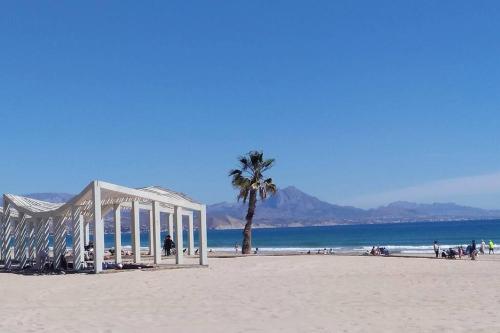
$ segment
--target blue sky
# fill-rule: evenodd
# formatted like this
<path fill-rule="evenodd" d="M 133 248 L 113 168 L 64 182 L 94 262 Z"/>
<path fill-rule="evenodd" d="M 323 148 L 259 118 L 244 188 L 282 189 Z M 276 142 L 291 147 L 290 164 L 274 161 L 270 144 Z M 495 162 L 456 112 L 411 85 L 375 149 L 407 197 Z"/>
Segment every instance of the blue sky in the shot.
<path fill-rule="evenodd" d="M 423 201 L 451 201 L 478 206 L 500 208 L 500 19 L 500 4 L 496 1 L 248 1 L 125 1 L 0 3 L 0 11 L 0 191 L 18 193 L 60 191 L 75 193 L 94 178 L 130 186 L 161 185 L 183 191 L 204 202 L 232 201 L 235 195 L 226 176 L 238 155 L 253 149 L 263 149 L 265 154 L 278 160 L 271 174 L 279 186 L 293 185 L 326 201 L 370 207 L 399 199 Z"/>

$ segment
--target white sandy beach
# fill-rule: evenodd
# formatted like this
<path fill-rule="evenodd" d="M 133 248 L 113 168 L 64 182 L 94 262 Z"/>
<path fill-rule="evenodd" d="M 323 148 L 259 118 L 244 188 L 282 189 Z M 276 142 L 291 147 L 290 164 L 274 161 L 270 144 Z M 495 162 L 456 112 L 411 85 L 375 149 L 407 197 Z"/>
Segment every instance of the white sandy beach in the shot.
<path fill-rule="evenodd" d="M 63 331 L 86 332 L 136 332 L 142 330 L 149 332 L 392 332 L 464 332 L 472 330 L 476 332 L 500 332 L 500 320 L 497 311 L 500 301 L 500 283 L 497 277 L 500 261 L 496 256 L 481 256 L 478 261 L 404 258 L 357 257 L 312 255 L 307 256 L 258 257 L 210 259 L 210 268 L 174 269 L 150 271 L 132 271 L 99 275 L 25 276 L 0 273 L 1 312 L 0 332 L 50 332 Z"/>

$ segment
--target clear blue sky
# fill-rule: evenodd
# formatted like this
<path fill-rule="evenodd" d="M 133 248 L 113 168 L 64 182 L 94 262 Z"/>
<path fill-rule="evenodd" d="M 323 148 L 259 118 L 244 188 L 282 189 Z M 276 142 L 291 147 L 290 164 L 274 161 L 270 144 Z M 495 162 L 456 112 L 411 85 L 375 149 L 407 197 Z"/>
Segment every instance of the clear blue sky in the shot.
<path fill-rule="evenodd" d="M 0 7 L 0 192 L 76 192 L 94 178 L 132 186 L 157 184 L 183 191 L 209 204 L 235 198 L 227 174 L 239 154 L 258 148 L 278 161 L 271 174 L 279 186 L 293 185 L 324 200 L 370 207 L 398 198 L 421 201 L 453 201 L 485 207 L 500 207 L 500 2 L 493 1 L 169 1 L 1 2 Z M 452 182 L 451 188 L 440 193 L 441 184 Z"/>

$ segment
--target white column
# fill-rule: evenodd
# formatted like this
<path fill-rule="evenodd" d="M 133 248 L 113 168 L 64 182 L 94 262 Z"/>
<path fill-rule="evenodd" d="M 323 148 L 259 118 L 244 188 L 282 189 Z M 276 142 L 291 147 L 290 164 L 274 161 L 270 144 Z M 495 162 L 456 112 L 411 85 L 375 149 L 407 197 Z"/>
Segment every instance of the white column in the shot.
<path fill-rule="evenodd" d="M 153 223 L 152 228 L 149 232 L 153 234 L 153 246 L 154 264 L 159 264 L 161 260 L 161 254 L 162 250 L 161 243 L 161 238 L 160 231 L 161 233 L 160 214 L 160 208 L 158 202 L 154 201 L 152 205 L 152 209 L 150 217 Z"/>
<path fill-rule="evenodd" d="M 19 266 L 21 269 L 25 267 L 28 259 L 27 254 L 27 238 L 28 234 L 27 223 L 27 218 L 24 213 L 20 213 L 18 220 L 18 223 L 16 239 L 16 248 L 17 250 L 16 259 L 19 260 Z"/>
<path fill-rule="evenodd" d="M 1 214 L 0 212 L 0 260 L 3 260 L 3 253 L 2 249 L 3 239 L 4 219 L 3 210 Z"/>
<path fill-rule="evenodd" d="M 13 233 L 13 237 L 14 241 L 13 248 L 13 258 L 15 261 L 19 261 L 20 259 L 19 249 L 20 245 L 20 235 L 19 237 L 20 229 L 20 221 L 23 217 L 24 216 L 20 213 L 17 219 L 13 221 L 13 227 L 12 225 Z"/>
<path fill-rule="evenodd" d="M 173 213 L 169 213 L 168 218 L 168 235 L 170 235 L 173 241 L 174 237 L 174 215 Z"/>
<path fill-rule="evenodd" d="M 195 250 L 194 249 L 194 235 L 193 216 L 193 212 L 192 212 L 186 216 L 188 216 L 188 255 L 194 255 Z"/>
<path fill-rule="evenodd" d="M 53 226 L 54 234 L 53 236 L 54 242 L 53 246 L 54 258 L 53 260 L 55 269 L 61 269 L 61 256 L 65 255 L 66 249 L 66 218 L 61 216 L 62 217 L 57 217 L 53 218 Z"/>
<path fill-rule="evenodd" d="M 88 246 L 90 242 L 90 221 L 84 221 L 84 246 Z"/>
<path fill-rule="evenodd" d="M 118 263 L 117 264 L 122 262 L 122 258 L 121 254 L 122 250 L 121 241 L 121 209 L 120 205 L 116 205 L 114 208 L 114 222 L 115 236 L 114 240 L 115 246 L 115 263 Z"/>
<path fill-rule="evenodd" d="M 208 265 L 207 241 L 207 235 L 206 214 L 206 207 L 207 206 L 203 205 L 201 210 L 200 211 L 200 218 L 199 239 L 199 249 L 200 261 L 200 265 Z"/>
<path fill-rule="evenodd" d="M 92 189 L 93 208 L 94 216 L 94 272 L 97 273 L 101 272 L 103 269 L 102 267 L 104 259 L 104 224 L 102 220 L 101 201 L 101 189 L 99 185 L 98 181 L 94 181 Z"/>
<path fill-rule="evenodd" d="M 176 205 L 174 214 L 175 216 L 176 227 L 175 234 L 176 238 L 175 242 L 176 248 L 176 264 L 183 264 L 183 242 L 182 221 L 182 207 L 177 206 Z"/>
<path fill-rule="evenodd" d="M 33 218 L 34 230 L 34 259 L 36 260 L 39 253 L 41 249 L 41 233 L 42 219 L 40 218 Z"/>
<path fill-rule="evenodd" d="M 35 259 L 36 254 L 35 250 L 36 238 L 35 228 L 36 222 L 37 222 L 35 218 L 30 218 L 28 222 L 28 261 L 29 259 L 31 265 Z"/>
<path fill-rule="evenodd" d="M 132 248 L 134 259 L 134 263 L 139 263 L 141 259 L 140 248 L 140 216 L 139 201 L 132 201 L 132 221 L 131 225 L 132 229 Z"/>
<path fill-rule="evenodd" d="M 49 218 L 38 219 L 38 223 L 36 239 L 37 239 L 36 244 L 36 253 L 37 257 L 39 253 L 43 251 L 48 255 L 49 251 L 49 243 L 50 225 Z"/>
<path fill-rule="evenodd" d="M 52 260 L 54 268 L 57 269 L 59 266 L 60 256 L 60 252 L 58 247 L 60 244 L 59 234 L 60 230 L 60 217 L 52 217 L 52 240 L 53 238 L 52 247 L 53 248 L 52 253 L 53 257 Z"/>
<path fill-rule="evenodd" d="M 10 204 L 7 203 L 4 196 L 3 224 L 2 233 L 2 245 L 1 247 L 2 257 L 4 261 L 4 266 L 10 270 L 12 261 L 10 253 L 11 242 L 13 237 L 12 232 L 12 226 L 13 222 L 11 217 Z"/>
<path fill-rule="evenodd" d="M 33 224 L 34 242 L 33 255 L 35 260 L 37 256 L 39 251 L 39 232 L 41 224 L 41 219 L 39 218 L 33 218 L 35 217 L 32 218 Z"/>
<path fill-rule="evenodd" d="M 84 218 L 79 207 L 73 207 L 72 212 L 72 236 L 73 242 L 72 246 L 73 250 L 73 270 L 80 270 L 83 268 L 84 258 Z"/>
<path fill-rule="evenodd" d="M 23 213 L 19 213 L 18 219 L 17 219 L 15 228 L 14 229 L 15 238 L 14 249 L 14 257 L 19 263 L 21 269 L 23 268 L 26 262 L 26 215 Z"/>
<path fill-rule="evenodd" d="M 3 249 L 2 251 L 3 244 L 2 246 L 4 239 L 3 240 L 4 230 L 4 217 L 3 213 L 4 212 L 0 213 L 0 260 L 3 260 Z"/>
<path fill-rule="evenodd" d="M 154 234 L 153 230 L 154 228 L 153 223 L 154 225 L 153 209 L 149 211 L 149 255 L 153 255 L 154 251 Z"/>
<path fill-rule="evenodd" d="M 12 234 L 13 222 L 11 215 L 10 205 L 6 203 L 5 196 L 4 199 L 4 209 L 3 221 L 2 244 L 2 257 L 4 261 L 4 266 L 10 270 L 12 261 L 10 250 L 12 240 L 13 236 Z"/>

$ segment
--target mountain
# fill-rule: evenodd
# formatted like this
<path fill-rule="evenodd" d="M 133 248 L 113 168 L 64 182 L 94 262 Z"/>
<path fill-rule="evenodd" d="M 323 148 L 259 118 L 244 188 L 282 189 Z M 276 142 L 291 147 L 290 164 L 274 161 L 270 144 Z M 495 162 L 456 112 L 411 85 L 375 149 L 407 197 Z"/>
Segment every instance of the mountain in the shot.
<path fill-rule="evenodd" d="M 336 221 L 342 221 L 346 222 L 361 218 L 366 215 L 366 211 L 354 207 L 334 205 L 320 200 L 299 190 L 291 186 L 278 191 L 276 195 L 270 197 L 264 201 L 259 201 L 254 219 L 256 227 L 283 227 L 307 225 L 319 225 L 332 224 Z M 221 229 L 228 228 L 241 228 L 244 224 L 244 218 L 246 214 L 246 206 L 240 203 L 220 203 L 207 207 L 207 220 L 209 228 Z"/>
<path fill-rule="evenodd" d="M 451 219 L 457 219 L 486 218 L 494 218 L 500 216 L 500 210 L 487 210 L 465 206 L 461 206 L 454 203 L 442 203 L 420 204 L 402 201 L 398 201 L 385 206 L 370 210 L 372 217 L 388 219 L 399 219 L 404 218 L 423 219 L 431 217 L 437 218 L 444 217 Z"/>
<path fill-rule="evenodd" d="M 294 187 L 290 186 L 279 190 L 276 195 L 270 197 L 264 201 L 259 201 L 254 219 L 254 226 L 258 228 L 315 226 L 343 224 L 386 223 L 472 219 L 487 219 L 500 218 L 500 210 L 488 210 L 458 205 L 454 203 L 442 203 L 422 204 L 403 201 L 394 202 L 377 208 L 367 210 L 354 207 L 337 205 L 322 201 L 315 197 L 305 193 Z M 240 229 L 244 227 L 247 207 L 241 203 L 230 203 L 225 202 L 207 206 L 207 223 L 209 229 Z M 61 193 L 32 193 L 24 196 L 50 202 L 66 202 L 72 198 L 73 194 Z M 149 214 L 145 211 L 141 211 L 141 228 L 146 230 L 149 226 L 148 219 Z M 128 230 L 130 225 L 130 213 L 126 210 L 122 215 L 124 231 Z M 112 227 L 110 216 L 105 218 L 106 230 L 111 231 Z"/>
<path fill-rule="evenodd" d="M 500 210 L 488 210 L 458 205 L 454 203 L 444 203 L 422 204 L 400 201 L 373 209 L 365 210 L 349 206 L 341 206 L 327 203 L 305 193 L 294 187 L 289 187 L 279 190 L 277 194 L 258 204 L 254 222 L 255 227 L 291 227 L 348 224 L 377 223 L 385 223 L 471 219 L 485 219 L 500 218 Z M 236 228 L 243 228 L 245 221 L 246 207 L 239 203 L 220 203 L 207 207 L 208 222 L 209 228 L 217 229 Z"/>

